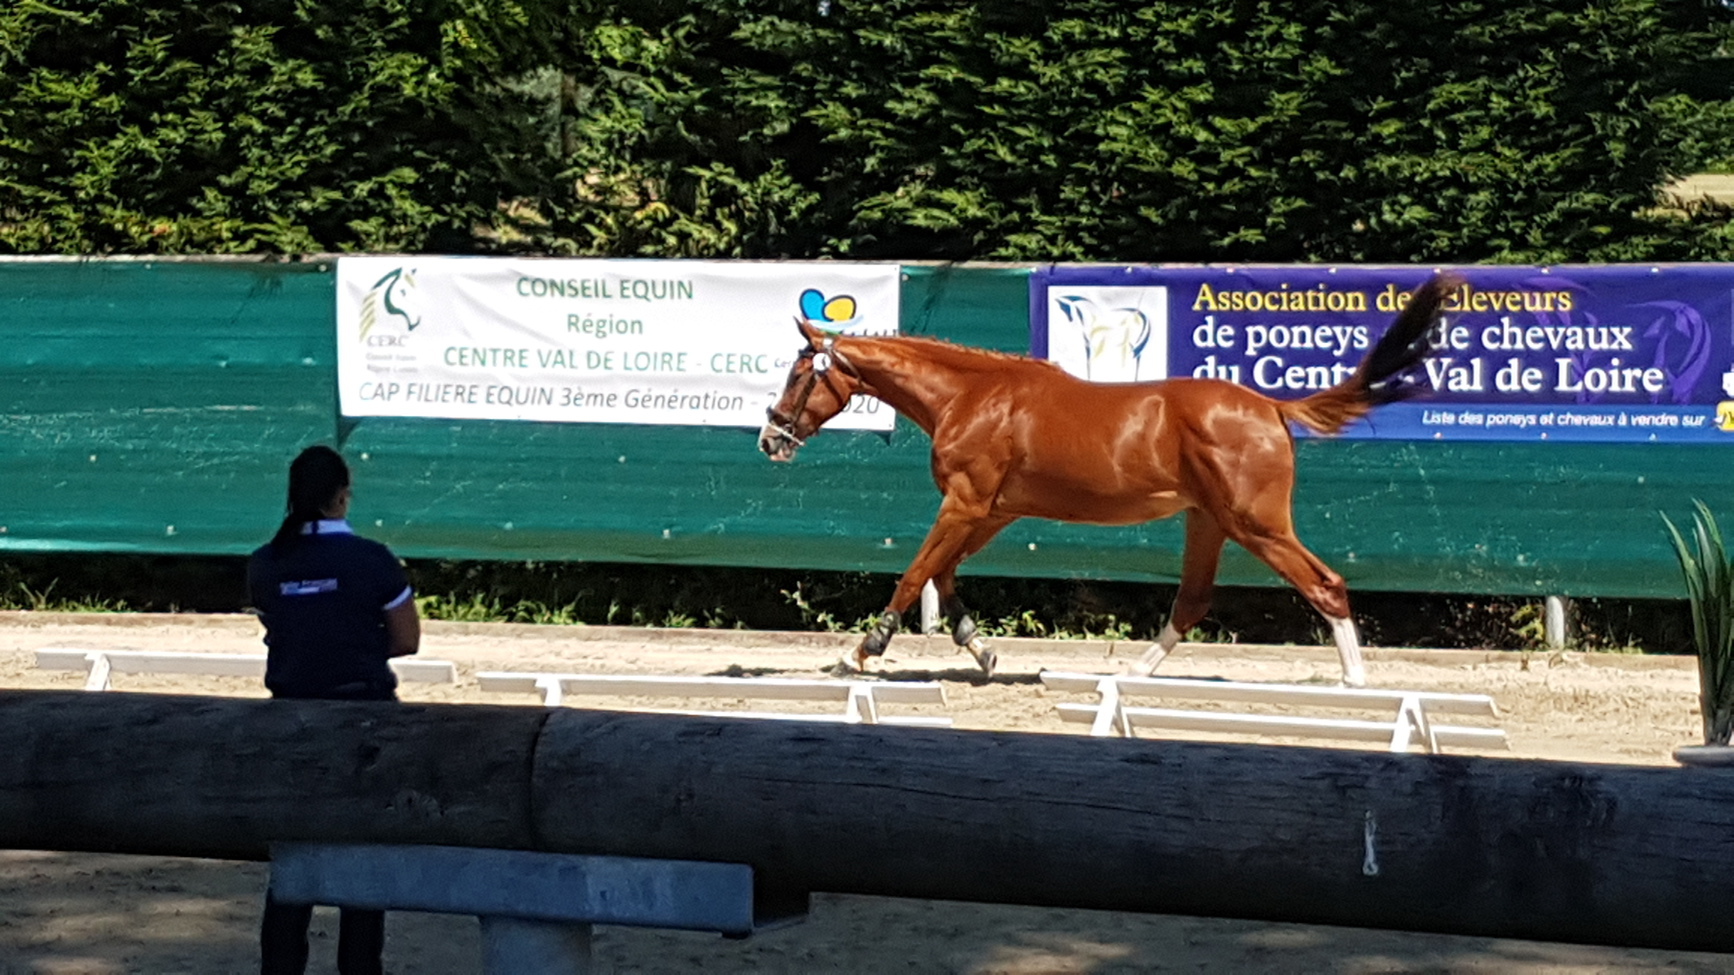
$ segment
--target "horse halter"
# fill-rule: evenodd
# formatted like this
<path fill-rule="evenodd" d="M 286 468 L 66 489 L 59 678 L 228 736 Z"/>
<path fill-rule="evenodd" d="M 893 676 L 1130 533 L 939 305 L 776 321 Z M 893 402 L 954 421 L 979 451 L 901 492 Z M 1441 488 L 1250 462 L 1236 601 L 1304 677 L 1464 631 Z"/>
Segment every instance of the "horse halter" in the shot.
<path fill-rule="evenodd" d="M 767 408 L 767 427 L 799 447 L 804 446 L 804 440 L 795 434 L 794 428 L 819 380 L 824 377 L 829 386 L 829 374 L 833 364 L 846 374 L 859 378 L 859 372 L 835 346 L 836 336 L 829 336 L 825 340 L 823 349 L 815 348 L 810 344 L 799 352 L 797 361 L 811 359 L 812 363 L 805 385 L 800 392 L 788 417 L 779 416 L 774 406 Z"/>

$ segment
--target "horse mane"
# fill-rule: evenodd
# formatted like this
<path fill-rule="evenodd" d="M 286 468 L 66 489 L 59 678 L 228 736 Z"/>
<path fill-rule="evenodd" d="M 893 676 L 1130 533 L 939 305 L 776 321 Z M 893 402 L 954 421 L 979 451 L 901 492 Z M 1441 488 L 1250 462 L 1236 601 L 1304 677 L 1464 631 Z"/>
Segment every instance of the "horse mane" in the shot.
<path fill-rule="evenodd" d="M 929 358 L 942 360 L 955 367 L 1028 367 L 1058 369 L 1057 365 L 1045 359 L 1039 359 L 1023 354 L 970 346 L 929 336 L 899 334 L 894 336 L 857 337 L 858 340 L 885 342 L 894 348 L 924 354 Z"/>

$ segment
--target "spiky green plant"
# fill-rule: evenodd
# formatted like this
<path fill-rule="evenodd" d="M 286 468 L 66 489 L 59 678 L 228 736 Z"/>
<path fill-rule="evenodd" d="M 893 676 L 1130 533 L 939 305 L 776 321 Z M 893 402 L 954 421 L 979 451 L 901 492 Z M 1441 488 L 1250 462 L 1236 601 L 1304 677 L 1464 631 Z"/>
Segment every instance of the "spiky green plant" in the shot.
<path fill-rule="evenodd" d="M 1700 682 L 1700 699 L 1705 745 L 1727 746 L 1734 731 L 1734 567 L 1730 566 L 1723 537 L 1713 514 L 1702 500 L 1694 499 L 1695 509 L 1692 545 L 1663 513 L 1663 517 L 1683 573 L 1692 614 L 1694 642 L 1698 658 Z"/>

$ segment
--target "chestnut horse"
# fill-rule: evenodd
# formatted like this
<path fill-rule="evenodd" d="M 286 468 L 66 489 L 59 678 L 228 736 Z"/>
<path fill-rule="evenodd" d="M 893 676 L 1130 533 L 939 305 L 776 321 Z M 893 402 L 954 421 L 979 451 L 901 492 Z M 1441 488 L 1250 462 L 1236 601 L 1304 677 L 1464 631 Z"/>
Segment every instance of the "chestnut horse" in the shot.
<path fill-rule="evenodd" d="M 932 438 L 931 471 L 942 498 L 936 521 L 900 581 L 884 613 L 844 664 L 863 670 L 868 658 L 882 654 L 927 580 L 934 582 L 955 641 L 990 675 L 996 662 L 956 593 L 956 569 L 1008 525 L 1023 516 L 1111 525 L 1134 524 L 1187 512 L 1181 582 L 1168 622 L 1136 669 L 1147 676 L 1208 611 L 1222 547 L 1231 538 L 1293 585 L 1330 624 L 1347 685 L 1362 686 L 1366 678 L 1343 579 L 1300 543 L 1293 529 L 1291 503 L 1295 474 L 1292 422 L 1325 434 L 1336 433 L 1377 406 L 1420 392 L 1419 372 L 1430 348 L 1428 335 L 1453 280 L 1438 276 L 1418 289 L 1384 335 L 1345 382 L 1301 399 L 1282 402 L 1224 380 L 1183 378 L 1151 382 L 1100 384 L 1077 379 L 1050 362 L 916 337 L 854 337 L 829 334 L 798 318 L 806 342 L 759 437 L 759 446 L 773 461 L 786 461 L 856 394 L 875 396 L 917 425 Z"/>

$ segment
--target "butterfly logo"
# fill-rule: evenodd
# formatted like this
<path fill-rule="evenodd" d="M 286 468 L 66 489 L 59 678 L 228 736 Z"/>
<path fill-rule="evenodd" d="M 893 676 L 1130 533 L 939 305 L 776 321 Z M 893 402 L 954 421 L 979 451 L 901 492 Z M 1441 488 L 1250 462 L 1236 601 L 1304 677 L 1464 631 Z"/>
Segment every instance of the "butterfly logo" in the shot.
<path fill-rule="evenodd" d="M 857 302 L 852 296 L 840 295 L 828 298 L 818 289 L 809 288 L 802 292 L 799 299 L 799 308 L 803 319 L 832 331 L 841 331 L 854 323 L 858 315 Z"/>

